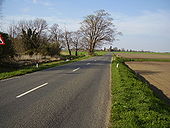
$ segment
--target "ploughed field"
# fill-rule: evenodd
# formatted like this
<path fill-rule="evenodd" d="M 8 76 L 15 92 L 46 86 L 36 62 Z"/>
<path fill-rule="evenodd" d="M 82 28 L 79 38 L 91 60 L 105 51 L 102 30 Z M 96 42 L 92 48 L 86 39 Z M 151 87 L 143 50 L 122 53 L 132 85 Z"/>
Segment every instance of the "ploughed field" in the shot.
<path fill-rule="evenodd" d="M 162 91 L 164 95 L 170 99 L 170 62 L 165 62 L 147 61 L 142 61 L 138 62 L 136 61 L 132 61 L 130 62 L 126 62 L 127 65 L 136 72 L 138 73 L 142 76 L 151 84 L 157 88 L 157 89 Z M 152 54 L 146 53 L 148 54 L 144 53 L 115 53 L 115 54 L 124 58 L 128 58 L 137 59 L 135 58 L 142 59 L 170 59 L 170 54 L 156 54 L 150 53 Z"/>
<path fill-rule="evenodd" d="M 114 53 L 117 55 L 125 58 L 140 59 L 170 59 L 170 54 L 163 54 L 159 53 L 161 54 L 155 53 L 122 53 L 116 52 L 118 53 Z"/>

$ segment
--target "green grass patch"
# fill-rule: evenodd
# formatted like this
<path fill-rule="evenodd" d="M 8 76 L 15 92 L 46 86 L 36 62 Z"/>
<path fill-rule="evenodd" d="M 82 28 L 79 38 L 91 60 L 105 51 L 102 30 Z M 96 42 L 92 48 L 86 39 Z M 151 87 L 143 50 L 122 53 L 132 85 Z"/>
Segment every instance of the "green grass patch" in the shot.
<path fill-rule="evenodd" d="M 78 51 L 78 56 L 88 55 L 88 52 L 86 51 Z M 69 52 L 67 51 L 61 51 L 61 55 L 69 55 Z M 71 54 L 74 55 L 75 55 L 75 51 L 71 51 Z"/>
<path fill-rule="evenodd" d="M 1 67 L 0 70 L 0 80 L 3 79 L 9 78 L 15 76 L 23 75 L 28 73 L 32 73 L 33 72 L 38 71 L 49 68 L 53 67 L 58 66 L 69 63 L 74 62 L 80 61 L 80 60 L 89 58 L 90 57 L 92 56 L 86 56 L 89 54 L 85 51 L 80 51 L 78 52 L 78 56 L 74 56 L 74 51 L 72 51 L 73 56 L 69 56 L 69 55 L 68 51 L 62 51 L 61 56 L 62 57 L 66 59 L 71 59 L 70 61 L 66 61 L 62 60 L 48 63 L 40 64 L 38 69 L 36 66 L 29 66 L 18 69 L 5 67 Z M 97 51 L 96 50 L 95 55 L 100 56 L 100 55 L 104 55 L 108 52 L 101 51 Z"/>
<path fill-rule="evenodd" d="M 156 96 L 146 83 L 142 81 L 137 77 L 135 73 L 124 64 L 124 60 L 121 58 L 117 58 L 112 64 L 112 103 L 111 118 L 111 122 L 112 128 L 169 128 L 170 124 L 170 107 L 163 102 L 163 101 L 156 97 Z M 119 63 L 119 67 L 117 68 L 116 69 L 117 63 Z"/>
<path fill-rule="evenodd" d="M 102 56 L 108 53 L 107 51 L 95 51 L 95 55 L 100 56 Z"/>
<path fill-rule="evenodd" d="M 72 58 L 74 59 L 73 60 L 67 61 L 62 60 L 48 63 L 40 64 L 38 68 L 35 66 L 30 66 L 22 68 L 17 70 L 6 72 L 4 72 L 0 73 L 0 80 L 3 79 L 9 78 L 15 76 L 23 75 L 28 73 L 32 73 L 33 72 L 38 71 L 49 68 L 62 65 L 65 64 L 73 62 L 75 62 L 85 59 L 89 58 L 91 56 L 83 56 L 74 58 L 73 57 L 72 55 L 72 57 L 68 56 L 67 58 Z"/>
<path fill-rule="evenodd" d="M 100 56 L 104 55 L 108 53 L 107 51 L 98 51 L 96 50 L 94 54 L 94 55 L 99 56 Z M 78 51 L 78 56 L 81 56 L 88 55 L 88 51 Z M 69 52 L 67 51 L 62 51 L 61 54 L 64 55 L 69 55 Z M 75 55 L 75 51 L 71 51 L 72 55 Z"/>

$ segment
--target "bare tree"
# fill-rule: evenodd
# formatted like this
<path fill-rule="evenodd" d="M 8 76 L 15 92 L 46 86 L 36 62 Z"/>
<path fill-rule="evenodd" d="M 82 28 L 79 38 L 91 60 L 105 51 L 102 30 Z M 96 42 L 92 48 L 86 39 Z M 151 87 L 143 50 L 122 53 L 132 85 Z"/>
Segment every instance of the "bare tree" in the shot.
<path fill-rule="evenodd" d="M 81 22 L 81 28 L 80 28 L 84 36 L 84 37 L 88 44 L 88 48 L 89 54 L 93 54 L 96 47 L 97 46 L 103 45 L 105 43 L 109 43 L 113 41 L 114 40 L 115 32 L 115 27 L 112 22 L 113 20 L 108 13 L 104 10 L 98 10 L 100 11 L 96 11 L 95 14 L 90 15 L 86 16 L 83 22 Z"/>
<path fill-rule="evenodd" d="M 32 31 L 36 30 L 36 32 L 37 32 L 39 36 L 41 36 L 45 35 L 48 28 L 48 26 L 47 22 L 43 19 L 38 19 L 38 18 L 34 20 L 27 20 L 29 21 L 25 20 L 21 20 L 17 22 L 19 23 L 11 25 L 10 28 L 11 26 L 14 30 L 15 28 L 15 33 L 16 35 L 20 35 L 22 32 L 22 30 L 26 30 L 31 29 Z"/>
<path fill-rule="evenodd" d="M 9 36 L 13 38 L 17 36 L 17 31 L 16 33 L 17 29 L 16 31 L 16 25 L 14 24 L 10 24 L 10 26 L 9 26 L 7 31 L 8 31 Z"/>
<path fill-rule="evenodd" d="M 72 34 L 71 36 L 72 33 L 66 30 L 65 31 L 63 34 L 63 38 L 65 43 L 65 47 L 66 46 L 70 56 L 72 55 L 71 50 L 72 38 L 71 39 Z"/>
<path fill-rule="evenodd" d="M 80 44 L 82 37 L 82 35 L 80 31 L 75 31 L 77 32 L 72 32 L 72 43 L 75 50 L 75 56 L 79 55 L 78 54 L 78 51 L 81 46 Z"/>
<path fill-rule="evenodd" d="M 36 31 L 38 34 L 40 36 L 46 33 L 44 32 L 47 30 L 48 26 L 47 22 L 45 21 L 47 20 L 36 18 L 38 19 L 33 20 L 31 24 L 30 22 L 31 26 L 33 26 L 33 29 L 36 29 Z"/>
<path fill-rule="evenodd" d="M 14 45 L 16 41 L 18 45 L 16 49 L 19 49 L 19 51 L 22 51 L 21 48 L 18 48 L 18 46 L 20 46 L 24 47 L 22 49 L 25 49 L 25 53 L 33 54 L 37 54 L 40 51 L 41 47 L 47 43 L 47 38 L 46 34 L 48 26 L 46 21 L 42 19 L 37 19 L 33 20 L 22 20 L 17 23 L 18 24 L 13 24 L 9 27 L 8 31 L 10 36 L 14 43 Z"/>
<path fill-rule="evenodd" d="M 22 33 L 18 32 L 17 25 L 16 24 L 12 24 L 8 27 L 8 31 L 7 29 L 11 42 L 12 41 L 13 46 L 14 44 L 14 48 L 18 56 L 21 52 L 22 53 L 25 51 L 24 46 L 24 45 L 20 36 L 20 34 Z"/>
<path fill-rule="evenodd" d="M 54 24 L 50 27 L 49 31 L 50 33 L 49 37 L 50 35 L 49 40 L 52 42 L 58 43 L 60 47 L 63 47 L 63 34 L 61 29 L 60 29 L 58 24 Z"/>

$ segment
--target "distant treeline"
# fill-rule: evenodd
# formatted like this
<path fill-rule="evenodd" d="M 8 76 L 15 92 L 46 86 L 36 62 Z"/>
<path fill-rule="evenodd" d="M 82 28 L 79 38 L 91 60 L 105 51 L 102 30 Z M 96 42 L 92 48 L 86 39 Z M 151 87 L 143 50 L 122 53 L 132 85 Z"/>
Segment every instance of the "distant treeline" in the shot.
<path fill-rule="evenodd" d="M 111 46 L 109 50 L 113 52 L 150 52 L 151 54 L 152 51 L 138 50 L 127 49 L 121 48 L 121 49 L 116 47 L 112 48 Z"/>

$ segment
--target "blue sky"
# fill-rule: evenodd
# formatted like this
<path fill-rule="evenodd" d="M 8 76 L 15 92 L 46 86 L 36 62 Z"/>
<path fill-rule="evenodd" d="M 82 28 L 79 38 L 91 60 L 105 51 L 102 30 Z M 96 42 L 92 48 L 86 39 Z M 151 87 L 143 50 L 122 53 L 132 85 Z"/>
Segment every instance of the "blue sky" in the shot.
<path fill-rule="evenodd" d="M 170 0 L 4 0 L 2 7 L 3 19 L 3 26 L 5 30 L 8 25 L 19 20 L 24 19 L 29 19 L 42 18 L 46 19 L 49 24 L 49 26 L 54 23 L 57 23 L 63 27 L 66 27 L 71 30 L 77 30 L 80 26 L 79 22 L 83 21 L 83 17 L 87 15 L 92 13 L 97 10 L 104 9 L 110 13 L 115 20 L 113 21 L 117 26 L 118 30 L 122 32 L 123 36 L 119 37 L 120 41 L 114 42 L 113 47 L 116 47 L 128 49 L 146 50 L 159 51 L 164 51 L 162 52 L 170 51 Z"/>

